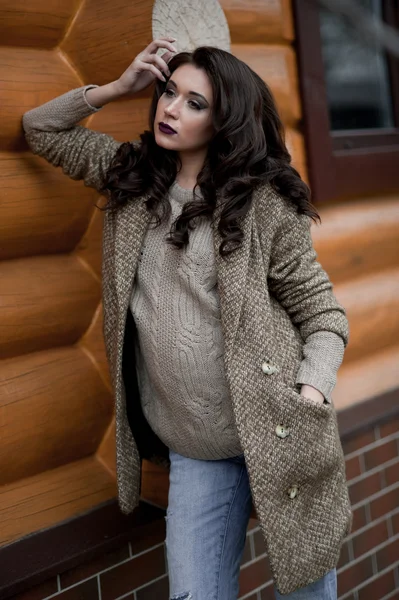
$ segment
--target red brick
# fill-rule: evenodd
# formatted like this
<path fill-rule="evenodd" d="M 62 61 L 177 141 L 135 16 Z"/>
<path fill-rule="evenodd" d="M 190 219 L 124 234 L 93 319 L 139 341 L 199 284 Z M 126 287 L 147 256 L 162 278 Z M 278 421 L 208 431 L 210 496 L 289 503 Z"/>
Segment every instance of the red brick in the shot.
<path fill-rule="evenodd" d="M 260 596 L 261 600 L 275 600 L 274 587 L 273 582 L 260 590 Z"/>
<path fill-rule="evenodd" d="M 398 462 L 384 469 L 385 475 L 386 485 L 389 486 L 399 481 L 399 460 Z"/>
<path fill-rule="evenodd" d="M 355 504 L 367 498 L 373 494 L 381 490 L 381 480 L 380 473 L 375 473 L 349 486 L 349 492 L 351 503 Z"/>
<path fill-rule="evenodd" d="M 361 506 L 353 511 L 353 518 L 352 529 L 351 531 L 352 533 L 365 526 L 367 523 L 366 515 L 365 506 Z"/>
<path fill-rule="evenodd" d="M 399 590 L 398 588 L 394 594 L 389 596 L 389 600 L 399 600 Z"/>
<path fill-rule="evenodd" d="M 97 578 L 92 578 L 80 584 L 70 588 L 61 593 L 56 596 L 56 600 L 98 600 L 98 589 Z"/>
<path fill-rule="evenodd" d="M 391 420 L 382 425 L 380 425 L 380 436 L 383 437 L 399 432 L 399 418 L 398 418 Z"/>
<path fill-rule="evenodd" d="M 365 468 L 368 470 L 372 469 L 398 456 L 397 448 L 397 444 L 396 440 L 392 440 L 388 442 L 380 445 L 364 453 Z"/>
<path fill-rule="evenodd" d="M 168 600 L 169 596 L 169 581 L 167 575 L 152 584 L 150 584 L 137 591 L 136 590 L 136 594 L 137 600 Z"/>
<path fill-rule="evenodd" d="M 60 580 L 61 588 L 63 589 L 91 576 L 109 567 L 116 565 L 124 560 L 129 558 L 129 549 L 127 543 L 120 548 L 111 552 L 104 553 L 102 556 L 90 562 L 78 566 L 65 572 L 60 574 Z"/>
<path fill-rule="evenodd" d="M 342 442 L 342 446 L 345 454 L 349 454 L 375 441 L 374 429 L 372 429 L 354 437 L 354 438 L 347 440 Z"/>
<path fill-rule="evenodd" d="M 399 506 L 399 487 L 384 494 L 370 503 L 371 516 L 372 520 L 376 519 L 381 516 L 382 516 L 388 512 L 392 511 Z"/>
<path fill-rule="evenodd" d="M 239 596 L 247 594 L 267 582 L 271 579 L 271 574 L 269 564 L 267 558 L 264 557 L 241 569 L 240 574 L 240 581 Z"/>
<path fill-rule="evenodd" d="M 252 559 L 251 553 L 250 540 L 250 536 L 248 536 L 247 535 L 243 553 L 240 564 L 243 565 L 248 562 Z"/>
<path fill-rule="evenodd" d="M 161 576 L 165 573 L 164 547 L 162 546 L 134 558 L 100 575 L 102 600 L 112 600 L 116 597 L 127 593 L 131 590 L 150 582 L 154 579 Z"/>
<path fill-rule="evenodd" d="M 247 526 L 247 531 L 251 531 L 256 528 L 259 527 L 259 523 L 258 519 L 251 518 L 250 520 L 249 518 L 248 528 Z"/>
<path fill-rule="evenodd" d="M 12 597 L 12 600 L 41 600 L 46 597 L 57 592 L 58 591 L 57 578 L 52 578 L 41 584 L 35 586 L 31 588 L 26 591 Z"/>
<path fill-rule="evenodd" d="M 247 595 L 246 600 L 257 600 L 257 593 L 256 593 L 252 595 L 248 597 Z"/>
<path fill-rule="evenodd" d="M 347 567 L 343 570 L 338 571 L 337 575 L 338 583 L 338 597 L 350 591 L 357 586 L 371 577 L 373 573 L 371 556 L 369 556 L 355 564 Z"/>
<path fill-rule="evenodd" d="M 254 542 L 255 556 L 258 556 L 265 553 L 266 551 L 266 545 L 262 534 L 260 530 L 254 533 Z"/>
<path fill-rule="evenodd" d="M 394 572 L 391 571 L 378 578 L 366 585 L 362 588 L 358 590 L 358 596 L 359 600 L 369 600 L 373 599 L 382 598 L 390 592 L 394 590 L 395 588 Z"/>
<path fill-rule="evenodd" d="M 377 561 L 378 571 L 381 571 L 393 563 L 398 560 L 399 554 L 399 538 L 387 544 L 376 553 Z"/>
<path fill-rule="evenodd" d="M 337 565 L 337 569 L 348 563 L 350 559 L 349 556 L 348 542 L 344 542 L 342 545 L 339 560 Z"/>
<path fill-rule="evenodd" d="M 151 548 L 165 541 L 166 533 L 166 522 L 163 518 L 146 525 L 135 529 L 132 537 L 130 541 L 133 556 Z"/>
<path fill-rule="evenodd" d="M 352 541 L 353 545 L 354 555 L 355 559 L 387 540 L 389 536 L 387 522 L 383 521 L 375 525 L 368 528 L 368 529 L 354 537 Z"/>
<path fill-rule="evenodd" d="M 345 464 L 346 468 L 346 478 L 348 481 L 361 474 L 360 462 L 358 456 L 356 456 L 351 459 L 347 460 Z"/>
<path fill-rule="evenodd" d="M 396 534 L 399 533 L 399 513 L 397 513 L 391 516 L 391 518 L 393 527 L 393 531 L 395 535 Z"/>

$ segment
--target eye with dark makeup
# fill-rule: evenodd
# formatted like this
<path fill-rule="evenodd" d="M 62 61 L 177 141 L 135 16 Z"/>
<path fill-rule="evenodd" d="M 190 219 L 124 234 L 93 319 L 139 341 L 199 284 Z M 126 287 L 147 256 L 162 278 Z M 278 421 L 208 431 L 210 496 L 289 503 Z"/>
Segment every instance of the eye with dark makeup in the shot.
<path fill-rule="evenodd" d="M 201 104 L 194 100 L 190 100 L 188 101 L 191 107 L 192 108 L 196 110 L 201 110 L 206 108 L 206 107 L 201 105 Z M 173 97 L 171 96 L 174 95 L 174 90 L 171 88 L 167 88 L 166 90 L 165 88 L 164 94 L 169 97 Z M 172 94 L 168 93 L 171 92 Z"/>

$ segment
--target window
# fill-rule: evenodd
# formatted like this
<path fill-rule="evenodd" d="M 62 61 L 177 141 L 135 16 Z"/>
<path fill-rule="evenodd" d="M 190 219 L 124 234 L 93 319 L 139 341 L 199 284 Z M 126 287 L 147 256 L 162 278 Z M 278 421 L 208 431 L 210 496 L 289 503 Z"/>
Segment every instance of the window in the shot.
<path fill-rule="evenodd" d="M 307 146 L 310 179 L 314 200 L 318 202 L 379 192 L 399 190 L 399 60 L 387 55 L 381 47 L 372 42 L 366 42 L 366 36 L 341 15 L 321 7 L 316 0 L 294 0 L 299 68 L 304 116 L 303 129 Z M 359 4 L 371 14 L 399 29 L 399 10 L 396 0 L 356 0 Z"/>

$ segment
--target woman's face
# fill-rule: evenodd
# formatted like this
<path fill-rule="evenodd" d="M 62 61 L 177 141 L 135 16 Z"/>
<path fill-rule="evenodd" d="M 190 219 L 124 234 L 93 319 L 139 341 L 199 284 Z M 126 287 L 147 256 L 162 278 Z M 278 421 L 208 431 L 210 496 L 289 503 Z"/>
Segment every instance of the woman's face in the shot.
<path fill-rule="evenodd" d="M 188 64 L 176 69 L 172 74 L 161 97 L 158 102 L 154 125 L 155 140 L 158 145 L 166 149 L 181 152 L 193 152 L 201 150 L 207 146 L 213 135 L 212 114 L 213 97 L 211 84 L 208 77 L 204 71 Z M 174 133 L 169 130 L 165 125 L 173 129 Z"/>

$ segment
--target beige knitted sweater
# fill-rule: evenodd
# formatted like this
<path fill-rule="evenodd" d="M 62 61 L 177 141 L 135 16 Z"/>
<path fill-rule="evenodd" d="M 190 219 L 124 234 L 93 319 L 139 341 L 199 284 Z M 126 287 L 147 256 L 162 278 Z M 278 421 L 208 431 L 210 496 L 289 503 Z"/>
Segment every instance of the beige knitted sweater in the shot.
<path fill-rule="evenodd" d="M 242 453 L 226 379 L 223 358 L 223 336 L 221 326 L 217 276 L 213 253 L 212 232 L 208 221 L 203 218 L 190 233 L 189 247 L 183 251 L 165 243 L 164 239 L 185 203 L 193 199 L 192 191 L 181 188 L 176 181 L 168 191 L 172 210 L 170 218 L 155 229 L 148 229 L 142 247 L 130 305 L 139 336 L 136 340 L 136 361 L 141 402 L 146 419 L 159 438 L 171 449 L 185 456 L 198 459 L 222 459 Z M 342 338 L 333 332 L 320 331 L 312 334 L 304 347 L 304 357 L 297 375 L 297 384 L 308 383 L 321 391 L 328 401 L 335 381 L 337 370 L 341 363 L 344 346 Z"/>

